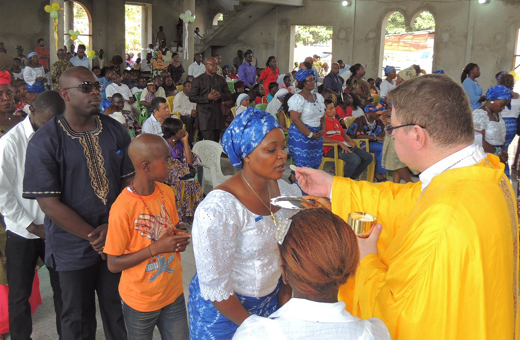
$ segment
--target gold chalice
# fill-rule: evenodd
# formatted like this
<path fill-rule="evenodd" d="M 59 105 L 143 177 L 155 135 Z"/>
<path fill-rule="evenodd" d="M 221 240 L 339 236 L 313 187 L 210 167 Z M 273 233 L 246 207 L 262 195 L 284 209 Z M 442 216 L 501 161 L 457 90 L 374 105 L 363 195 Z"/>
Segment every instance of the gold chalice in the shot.
<path fill-rule="evenodd" d="M 348 223 L 353 230 L 356 235 L 360 236 L 369 231 L 377 222 L 377 217 L 371 214 L 362 212 L 350 212 L 348 219 Z"/>

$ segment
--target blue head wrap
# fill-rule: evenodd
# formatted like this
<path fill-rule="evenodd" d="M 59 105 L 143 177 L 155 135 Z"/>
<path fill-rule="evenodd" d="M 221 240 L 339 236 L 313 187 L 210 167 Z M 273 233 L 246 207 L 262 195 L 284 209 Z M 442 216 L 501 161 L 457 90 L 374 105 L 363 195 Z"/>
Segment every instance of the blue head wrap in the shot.
<path fill-rule="evenodd" d="M 364 110 L 366 113 L 371 112 L 373 112 L 382 113 L 382 112 L 387 110 L 387 107 L 381 102 L 377 102 L 379 103 L 371 103 L 365 106 Z"/>
<path fill-rule="evenodd" d="M 262 141 L 267 134 L 272 130 L 280 127 L 273 115 L 258 109 L 252 108 L 248 108 L 247 110 L 236 116 L 224 133 L 222 139 L 222 144 L 224 152 L 228 155 L 230 161 L 235 168 L 242 168 L 242 159 L 249 155 Z"/>
<path fill-rule="evenodd" d="M 385 76 L 386 75 L 388 75 L 391 71 L 395 69 L 395 67 L 391 66 L 386 66 L 384 69 Z"/>
<path fill-rule="evenodd" d="M 37 56 L 37 53 L 36 52 L 32 52 L 28 54 L 27 57 L 29 59 L 30 59 L 34 56 Z"/>
<path fill-rule="evenodd" d="M 296 81 L 297 81 L 300 83 L 307 79 L 310 75 L 314 75 L 313 71 L 310 69 L 301 69 L 296 73 L 295 77 Z"/>
<path fill-rule="evenodd" d="M 509 73 L 506 73 L 508 72 L 503 71 L 501 72 L 500 73 L 497 77 L 496 80 L 499 81 L 502 76 Z"/>
<path fill-rule="evenodd" d="M 496 85 L 490 88 L 489 88 L 487 92 L 486 93 L 486 100 L 510 100 L 513 96 L 513 94 L 511 90 L 503 85 Z M 508 103 L 507 107 L 510 111 L 512 106 Z"/>
<path fill-rule="evenodd" d="M 432 74 L 445 74 L 445 71 L 442 69 L 438 69 L 440 70 L 433 71 Z"/>

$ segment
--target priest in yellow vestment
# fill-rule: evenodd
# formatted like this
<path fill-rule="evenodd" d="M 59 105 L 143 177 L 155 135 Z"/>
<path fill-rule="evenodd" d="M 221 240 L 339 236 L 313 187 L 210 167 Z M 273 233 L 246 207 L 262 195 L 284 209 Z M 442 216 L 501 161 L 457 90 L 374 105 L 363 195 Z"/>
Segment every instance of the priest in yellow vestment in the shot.
<path fill-rule="evenodd" d="M 340 290 L 340 298 L 346 302 L 353 314 L 363 318 L 378 317 L 387 325 L 393 339 L 408 339 L 433 340 L 518 339 L 518 223 L 515 196 L 498 157 L 484 153 L 480 146 L 473 145 L 474 133 L 471 109 L 463 88 L 448 77 L 440 75 L 428 75 L 404 83 L 388 95 L 393 104 L 391 123 L 385 131 L 394 138 L 396 152 L 404 163 L 421 172 L 420 182 L 406 184 L 358 182 L 343 178 L 335 178 L 317 170 L 298 168 L 295 173 L 302 190 L 313 195 L 331 197 L 332 211 L 346 219 L 351 211 L 367 212 L 378 216 L 380 224 L 374 228 L 368 238 L 358 238 L 361 260 L 354 280 Z"/>

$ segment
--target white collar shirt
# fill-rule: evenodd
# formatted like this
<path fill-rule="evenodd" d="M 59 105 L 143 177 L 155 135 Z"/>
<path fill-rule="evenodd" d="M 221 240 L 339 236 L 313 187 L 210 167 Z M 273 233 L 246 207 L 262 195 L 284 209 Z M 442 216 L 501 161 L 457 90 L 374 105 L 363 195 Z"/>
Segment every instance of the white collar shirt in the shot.
<path fill-rule="evenodd" d="M 475 164 L 479 163 L 486 158 L 486 154 L 482 148 L 482 147 L 472 144 L 454 153 L 432 165 L 420 174 L 419 176 L 421 183 L 421 189 L 424 191 L 432 181 L 434 177 L 448 170 L 475 165 Z"/>
<path fill-rule="evenodd" d="M 90 60 L 87 58 L 89 57 L 84 56 L 83 59 L 79 58 L 80 57 L 76 55 L 69 60 L 72 65 L 76 67 L 77 66 L 83 66 L 89 69 L 89 70 L 91 69 Z"/>
<path fill-rule="evenodd" d="M 205 66 L 202 62 L 199 64 L 196 62 L 195 62 L 188 66 L 188 75 L 190 75 L 196 78 L 197 77 L 202 74 L 206 72 Z"/>
<path fill-rule="evenodd" d="M 43 224 L 45 215 L 39 206 L 36 200 L 22 198 L 23 182 L 25 167 L 26 152 L 29 141 L 35 132 L 28 116 L 4 135 L 0 140 L 0 211 L 4 218 L 6 229 L 22 237 L 29 239 L 38 239 L 39 237 L 27 231 L 27 227 L 32 223 L 39 224 Z"/>
<path fill-rule="evenodd" d="M 143 124 L 142 128 L 142 132 L 144 133 L 148 133 L 157 135 L 162 137 L 163 135 L 161 125 L 156 119 L 154 114 L 152 114 Z"/>
<path fill-rule="evenodd" d="M 117 83 L 113 83 L 109 85 L 108 84 L 106 91 L 106 96 L 107 98 L 111 98 L 115 93 L 118 93 L 122 95 L 124 100 L 127 101 L 134 95 L 127 85 L 121 83 L 120 85 L 116 84 Z"/>
<path fill-rule="evenodd" d="M 293 298 L 267 318 L 253 315 L 245 320 L 234 335 L 233 340 L 248 339 L 292 339 L 296 340 L 315 339 L 355 339 L 363 340 L 373 339 L 382 340 L 391 339 L 387 328 L 381 320 L 374 318 L 363 320 L 353 316 L 346 310 L 344 302 L 324 303 L 297 298 Z"/>
<path fill-rule="evenodd" d="M 191 116 L 191 114 L 192 110 L 196 110 L 196 103 L 194 103 L 190 102 L 189 97 L 184 94 L 184 92 L 180 91 L 175 97 L 173 101 L 173 112 L 178 112 L 183 116 Z"/>

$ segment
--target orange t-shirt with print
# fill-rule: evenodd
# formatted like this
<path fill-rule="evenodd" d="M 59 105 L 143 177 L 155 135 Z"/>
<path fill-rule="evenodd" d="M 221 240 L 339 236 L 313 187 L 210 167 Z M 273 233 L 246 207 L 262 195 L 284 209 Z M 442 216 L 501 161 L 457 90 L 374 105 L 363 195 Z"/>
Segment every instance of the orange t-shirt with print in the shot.
<path fill-rule="evenodd" d="M 125 188 L 111 207 L 109 218 L 109 226 L 105 244 L 104 253 L 115 256 L 137 252 L 147 247 L 158 239 L 164 229 L 175 227 L 179 221 L 175 204 L 175 199 L 173 191 L 169 186 L 156 182 L 155 192 L 148 196 L 140 196 Z M 179 253 L 161 253 L 135 266 L 122 271 L 119 287 L 119 292 L 122 300 L 130 307 L 141 312 L 149 312 L 158 310 L 172 303 L 183 293 L 182 270 Z M 153 223 L 149 223 L 149 228 L 145 227 L 147 220 L 143 219 L 143 215 L 151 215 Z"/>

